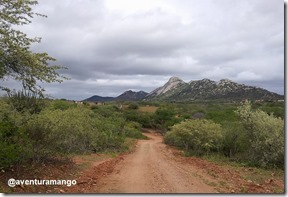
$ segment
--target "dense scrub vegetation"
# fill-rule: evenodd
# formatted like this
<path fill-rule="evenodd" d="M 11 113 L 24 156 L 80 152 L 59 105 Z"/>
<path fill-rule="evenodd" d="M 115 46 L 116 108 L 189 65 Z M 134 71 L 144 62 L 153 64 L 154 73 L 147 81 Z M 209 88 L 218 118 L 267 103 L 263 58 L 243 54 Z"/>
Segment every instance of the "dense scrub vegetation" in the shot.
<path fill-rule="evenodd" d="M 270 114 L 269 114 L 254 106 L 249 102 L 245 102 L 238 106 L 226 106 L 222 103 L 222 109 L 220 108 L 216 111 L 210 103 L 207 108 L 202 108 L 201 112 L 205 113 L 205 119 L 187 121 L 174 125 L 171 129 L 165 136 L 165 143 L 177 146 L 181 148 L 185 148 L 186 153 L 197 155 L 207 154 L 213 152 L 229 158 L 234 161 L 243 162 L 249 165 L 265 167 L 279 167 L 284 168 L 284 120 L 280 117 L 276 117 L 272 112 L 272 108 L 268 108 Z M 276 110 L 281 117 L 282 112 L 277 107 Z M 284 105 L 282 109 L 284 112 Z M 221 124 L 222 129 L 219 128 Z"/>
<path fill-rule="evenodd" d="M 125 150 L 127 138 L 143 139 L 147 138 L 141 132 L 141 128 L 151 128 L 164 135 L 164 142 L 183 149 L 187 155 L 205 156 L 214 155 L 227 158 L 232 161 L 240 162 L 247 165 L 267 167 L 284 167 L 284 103 L 263 102 L 253 103 L 193 103 L 154 103 L 136 102 L 109 103 L 105 105 L 98 105 L 89 103 L 77 104 L 73 102 L 64 100 L 52 100 L 40 98 L 36 95 L 25 92 L 13 92 L 8 97 L 0 99 L 0 168 L 4 168 L 31 160 L 41 162 L 52 157 L 61 157 L 73 154 L 79 154 L 92 152 L 115 151 Z"/>
<path fill-rule="evenodd" d="M 51 100 L 40 98 L 24 91 L 11 94 L 6 98 L 0 99 L 0 168 L 5 168 L 17 164 L 32 160 L 38 162 L 42 162 L 50 158 L 61 157 L 66 156 L 71 154 L 110 151 L 120 151 L 125 149 L 125 140 L 128 138 L 145 138 L 141 132 L 141 126 L 138 122 L 126 121 L 123 115 L 119 110 L 117 106 L 111 105 L 107 105 L 90 107 L 90 105 L 78 104 L 69 101 L 59 100 Z"/>
<path fill-rule="evenodd" d="M 227 103 L 203 102 L 201 103 L 141 103 L 139 108 L 149 108 L 153 105 L 158 107 L 155 113 L 142 112 L 136 109 L 127 108 L 124 112 L 126 118 L 140 123 L 144 127 L 152 128 L 163 134 L 165 143 L 184 149 L 187 155 L 200 155 L 210 156 L 215 155 L 228 158 L 232 161 L 240 162 L 247 165 L 267 167 L 284 167 L 284 102 L 261 102 Z"/>

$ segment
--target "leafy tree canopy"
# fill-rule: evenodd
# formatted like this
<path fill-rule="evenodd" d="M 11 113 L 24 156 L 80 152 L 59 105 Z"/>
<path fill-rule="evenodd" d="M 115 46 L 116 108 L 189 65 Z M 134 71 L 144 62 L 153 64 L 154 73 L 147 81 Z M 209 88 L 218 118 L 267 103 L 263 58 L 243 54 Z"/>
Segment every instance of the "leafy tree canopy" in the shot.
<path fill-rule="evenodd" d="M 40 43 L 41 38 L 30 38 L 24 33 L 16 28 L 20 26 L 30 24 L 32 19 L 35 15 L 38 16 L 47 17 L 46 16 L 33 12 L 32 7 L 38 3 L 36 0 L 0 0 L 0 78 L 2 81 L 9 78 L 21 82 L 24 89 L 41 95 L 44 90 L 39 84 L 39 82 L 44 82 L 48 83 L 55 82 L 62 82 L 65 77 L 58 75 L 60 74 L 56 71 L 65 67 L 54 65 L 49 65 L 49 62 L 56 60 L 45 53 L 36 53 L 31 51 L 30 47 L 32 43 Z M 9 91 L 9 88 L 0 85 L 1 90 Z"/>

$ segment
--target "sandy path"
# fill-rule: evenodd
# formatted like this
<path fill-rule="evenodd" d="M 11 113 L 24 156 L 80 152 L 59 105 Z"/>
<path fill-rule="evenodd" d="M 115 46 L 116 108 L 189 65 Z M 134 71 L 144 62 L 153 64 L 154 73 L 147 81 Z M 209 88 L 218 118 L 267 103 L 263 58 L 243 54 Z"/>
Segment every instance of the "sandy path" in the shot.
<path fill-rule="evenodd" d="M 217 191 L 212 187 L 204 183 L 204 179 L 200 179 L 199 172 L 196 168 L 176 160 L 174 155 L 165 147 L 166 145 L 162 143 L 162 137 L 151 133 L 146 134 L 151 140 L 139 140 L 137 144 L 135 152 L 126 156 L 123 160 L 116 165 L 113 172 L 106 177 L 100 179 L 95 189 L 97 193 L 217 193 Z"/>

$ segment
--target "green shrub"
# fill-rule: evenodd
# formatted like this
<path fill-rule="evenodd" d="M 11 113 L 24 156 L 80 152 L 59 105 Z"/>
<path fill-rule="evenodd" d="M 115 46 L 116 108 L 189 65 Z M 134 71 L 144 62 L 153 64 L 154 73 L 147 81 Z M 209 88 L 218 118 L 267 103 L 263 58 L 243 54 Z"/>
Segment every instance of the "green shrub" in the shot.
<path fill-rule="evenodd" d="M 155 123 L 157 129 L 161 129 L 164 134 L 169 128 L 175 124 L 179 123 L 181 120 L 181 119 L 176 117 L 176 111 L 171 107 L 161 107 L 157 109 L 154 115 L 154 119 Z"/>
<path fill-rule="evenodd" d="M 268 166 L 275 166 L 284 167 L 284 121 L 280 118 L 276 118 L 273 114 L 269 115 L 263 111 L 259 110 L 251 110 L 251 102 L 246 102 L 241 106 L 237 108 L 236 114 L 238 114 L 241 119 L 247 133 L 247 139 L 250 143 L 250 147 L 247 151 L 247 154 L 251 163 L 257 165 L 265 167 Z"/>
<path fill-rule="evenodd" d="M 95 113 L 83 106 L 79 106 L 74 108 L 69 108 L 65 110 L 45 110 L 31 118 L 25 125 L 25 129 L 31 141 L 33 156 L 34 160 L 38 161 L 55 155 L 64 155 L 72 153 L 80 153 L 92 151 L 97 152 L 99 151 L 120 149 L 123 142 L 124 142 L 124 138 L 121 134 L 122 127 L 124 127 L 124 120 L 120 118 L 107 118 Z"/>
<path fill-rule="evenodd" d="M 147 139 L 147 137 L 143 135 L 140 129 L 141 129 L 141 125 L 139 123 L 135 122 L 128 122 L 125 126 L 124 130 L 125 134 L 124 132 L 125 137 L 135 138 L 136 139 Z"/>
<path fill-rule="evenodd" d="M 76 104 L 73 103 L 68 101 L 62 100 L 54 100 L 52 103 L 52 109 L 57 110 L 66 110 L 72 107 L 76 107 Z"/>
<path fill-rule="evenodd" d="M 210 120 L 200 119 L 190 120 L 184 121 L 179 124 L 174 125 L 171 129 L 171 131 L 167 132 L 164 138 L 164 142 L 167 144 L 184 148 L 186 152 L 197 155 L 202 155 L 211 151 L 215 150 L 219 147 L 219 143 L 221 138 L 221 125 L 217 124 Z"/>
<path fill-rule="evenodd" d="M 29 92 L 29 91 L 22 90 L 22 91 L 15 92 L 10 92 L 8 101 L 9 103 L 13 108 L 14 109 L 19 112 L 28 112 L 32 114 L 37 113 L 39 113 L 45 107 L 45 103 L 44 99 L 38 96 L 37 94 Z"/>
<path fill-rule="evenodd" d="M 128 109 L 135 110 L 139 108 L 139 105 L 136 103 L 131 103 L 128 105 Z"/>
<path fill-rule="evenodd" d="M 31 118 L 24 127 L 31 141 L 34 159 L 37 160 L 45 158 L 50 157 L 55 154 L 65 154 L 75 152 L 83 152 L 88 149 L 90 140 L 94 127 L 93 120 L 91 116 L 91 111 L 84 108 L 70 108 L 64 111 L 60 110 L 45 110 Z"/>
<path fill-rule="evenodd" d="M 0 169 L 2 168 L 6 168 L 21 162 L 29 158 L 30 148 L 28 139 L 26 135 L 14 124 L 7 119 L 3 120 L 1 120 L 0 125 Z"/>
<path fill-rule="evenodd" d="M 128 111 L 124 111 L 124 116 L 127 121 L 131 121 L 139 123 L 142 126 L 140 127 L 149 128 L 154 128 L 155 122 L 153 114 L 145 112 L 141 112 L 134 110 L 126 110 Z"/>
<path fill-rule="evenodd" d="M 239 122 L 227 122 L 223 125 L 222 129 L 222 133 L 221 148 L 222 153 L 227 157 L 228 157 L 232 160 L 237 160 L 235 161 L 241 160 L 245 160 L 246 155 L 241 153 L 244 153 L 248 149 L 250 145 L 249 145 L 247 133 L 245 131 L 241 123 Z"/>

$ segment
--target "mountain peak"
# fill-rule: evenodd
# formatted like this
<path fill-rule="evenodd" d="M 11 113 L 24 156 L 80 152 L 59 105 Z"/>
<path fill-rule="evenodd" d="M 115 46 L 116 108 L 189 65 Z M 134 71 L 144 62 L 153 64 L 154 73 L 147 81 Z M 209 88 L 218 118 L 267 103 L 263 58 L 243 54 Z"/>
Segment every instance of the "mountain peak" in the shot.
<path fill-rule="evenodd" d="M 174 76 L 172 77 L 168 80 L 169 81 L 165 83 L 164 86 L 158 88 L 153 91 L 146 96 L 150 97 L 157 96 L 164 94 L 169 91 L 176 89 L 180 86 L 187 83 L 184 82 L 184 81 L 177 77 Z"/>
<path fill-rule="evenodd" d="M 233 80 L 227 79 L 222 79 L 217 83 L 236 83 L 232 81 Z"/>
<path fill-rule="evenodd" d="M 168 82 L 172 83 L 178 81 L 183 82 L 183 80 L 178 77 L 174 76 L 170 78 Z"/>

